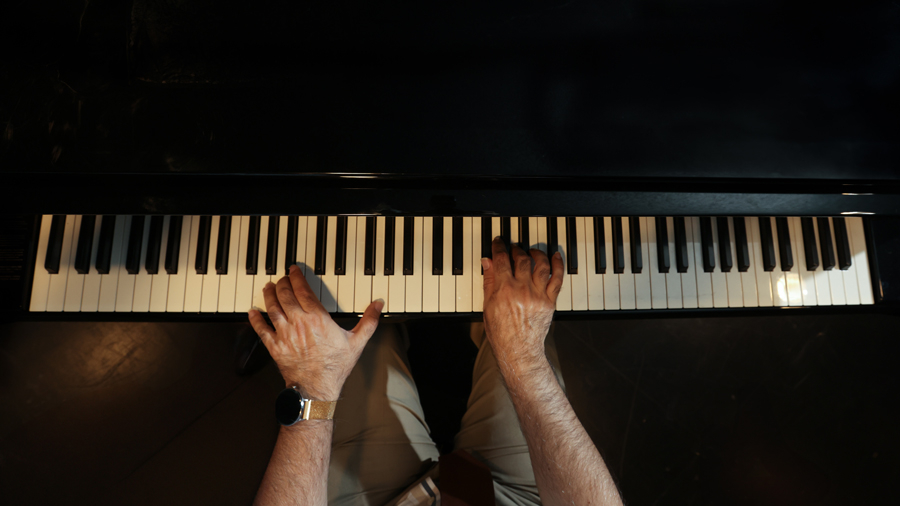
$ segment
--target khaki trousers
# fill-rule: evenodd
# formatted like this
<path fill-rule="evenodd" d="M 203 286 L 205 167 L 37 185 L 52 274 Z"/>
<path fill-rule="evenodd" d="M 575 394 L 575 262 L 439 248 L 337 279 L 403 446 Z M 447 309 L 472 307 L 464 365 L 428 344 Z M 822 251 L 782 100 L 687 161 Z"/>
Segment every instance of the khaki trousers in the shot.
<path fill-rule="evenodd" d="M 328 482 L 329 504 L 383 506 L 426 475 L 435 475 L 439 452 L 431 438 L 407 357 L 409 339 L 404 325 L 382 323 L 369 341 L 356 366 L 346 381 L 334 415 L 334 430 Z M 490 468 L 494 482 L 495 498 L 498 505 L 541 505 L 525 438 L 508 392 L 503 382 L 490 345 L 483 333 L 483 324 L 473 324 L 470 337 L 479 349 L 473 372 L 473 386 L 455 443 L 456 449 L 463 448 Z M 565 390 L 551 329 L 544 347 L 561 387 Z"/>

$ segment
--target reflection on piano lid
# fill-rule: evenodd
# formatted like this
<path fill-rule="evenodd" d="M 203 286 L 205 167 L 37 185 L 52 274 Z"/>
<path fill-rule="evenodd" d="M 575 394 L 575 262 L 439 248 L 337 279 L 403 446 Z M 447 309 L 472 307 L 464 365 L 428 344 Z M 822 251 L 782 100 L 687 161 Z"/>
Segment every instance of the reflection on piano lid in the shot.
<path fill-rule="evenodd" d="M 30 312 L 244 313 L 252 306 L 265 308 L 261 287 L 286 275 L 290 266 L 297 264 L 326 309 L 333 313 L 361 313 L 374 298 L 386 300 L 385 313 L 480 313 L 483 301 L 481 256 L 491 256 L 488 241 L 498 235 L 511 244 L 523 244 L 550 254 L 560 250 L 566 267 L 557 311 L 860 305 L 874 304 L 863 218 L 739 217 L 701 217 L 666 216 L 464 217 L 265 216 L 150 216 L 44 215 L 40 221 L 29 308 Z"/>

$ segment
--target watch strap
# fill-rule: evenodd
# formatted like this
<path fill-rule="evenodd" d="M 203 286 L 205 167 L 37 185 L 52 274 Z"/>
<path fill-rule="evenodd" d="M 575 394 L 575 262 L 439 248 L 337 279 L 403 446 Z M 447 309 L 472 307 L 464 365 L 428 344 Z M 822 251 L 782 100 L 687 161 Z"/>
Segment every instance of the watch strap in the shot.
<path fill-rule="evenodd" d="M 301 418 L 305 420 L 316 419 L 333 419 L 333 417 L 337 401 L 308 400 L 305 404 Z"/>

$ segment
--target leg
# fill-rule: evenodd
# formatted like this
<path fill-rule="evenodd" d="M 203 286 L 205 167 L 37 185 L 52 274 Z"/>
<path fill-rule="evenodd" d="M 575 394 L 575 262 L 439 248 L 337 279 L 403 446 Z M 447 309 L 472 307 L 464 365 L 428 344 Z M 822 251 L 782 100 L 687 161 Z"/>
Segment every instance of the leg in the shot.
<path fill-rule="evenodd" d="M 455 446 L 466 450 L 489 467 L 493 476 L 496 502 L 500 506 L 521 505 L 541 505 L 525 437 L 521 430 L 516 412 L 499 370 L 490 344 L 484 336 L 482 324 L 473 324 L 471 338 L 479 348 L 473 373 L 473 386 L 459 434 L 455 437 Z M 564 391 L 565 387 L 560 369 L 551 327 L 545 342 L 546 354 Z"/>
<path fill-rule="evenodd" d="M 381 505 L 392 499 L 429 470 L 438 461 L 439 451 L 430 436 L 430 430 L 425 421 L 417 390 L 409 369 L 407 353 L 409 342 L 405 327 L 401 325 L 382 323 L 367 344 L 357 364 L 345 383 L 334 416 L 334 432 L 328 482 L 328 504 Z"/>

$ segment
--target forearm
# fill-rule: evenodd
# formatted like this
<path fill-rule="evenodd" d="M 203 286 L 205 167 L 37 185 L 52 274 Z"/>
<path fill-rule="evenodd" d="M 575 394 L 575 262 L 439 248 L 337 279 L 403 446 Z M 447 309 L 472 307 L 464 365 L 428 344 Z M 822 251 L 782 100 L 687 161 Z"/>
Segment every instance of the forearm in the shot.
<path fill-rule="evenodd" d="M 254 504 L 258 506 L 305 505 L 327 505 L 327 481 L 333 431 L 333 420 L 305 420 L 289 427 L 282 427 Z"/>
<path fill-rule="evenodd" d="M 498 357 L 501 372 L 509 391 L 527 442 L 537 485 L 543 504 L 550 505 L 620 505 L 621 501 L 616 487 L 600 454 L 578 419 L 559 384 L 546 357 L 529 361 L 527 366 L 520 360 L 513 362 Z"/>

